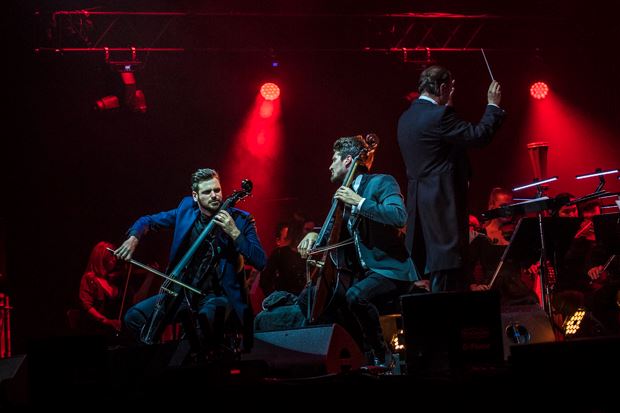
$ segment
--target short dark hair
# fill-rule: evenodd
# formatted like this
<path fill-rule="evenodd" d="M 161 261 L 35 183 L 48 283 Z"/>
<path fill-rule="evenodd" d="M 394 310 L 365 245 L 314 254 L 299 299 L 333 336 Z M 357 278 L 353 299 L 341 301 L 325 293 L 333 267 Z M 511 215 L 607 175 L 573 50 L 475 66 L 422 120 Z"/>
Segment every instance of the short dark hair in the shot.
<path fill-rule="evenodd" d="M 563 192 L 556 195 L 556 198 L 566 198 L 570 200 L 571 200 L 575 199 L 575 196 L 571 193 L 567 192 Z"/>
<path fill-rule="evenodd" d="M 361 135 L 357 135 L 353 136 L 341 137 L 336 140 L 333 146 L 333 151 L 339 153 L 342 159 L 349 155 L 353 157 L 357 156 L 363 149 L 369 149 L 369 146 Z M 368 171 L 372 164 L 374 157 L 372 153 L 360 166 Z"/>
<path fill-rule="evenodd" d="M 427 68 L 420 74 L 418 85 L 418 91 L 421 93 L 426 92 L 436 96 L 440 95 L 440 85 L 449 82 L 452 78 L 451 72 L 447 69 L 441 66 L 434 65 Z"/>
<path fill-rule="evenodd" d="M 501 195 L 509 196 L 512 197 L 513 195 L 511 191 L 501 187 L 494 187 L 491 191 L 489 197 L 488 204 L 489 208 L 493 205 L 494 205 L 497 198 Z"/>
<path fill-rule="evenodd" d="M 214 169 L 206 168 L 196 170 L 192 175 L 191 180 L 192 189 L 194 192 L 198 192 L 198 186 L 200 182 L 209 180 L 214 179 L 219 179 L 219 174 Z"/>
<path fill-rule="evenodd" d="M 583 203 L 578 207 L 579 210 L 581 215 L 586 212 L 595 212 L 597 208 L 601 208 L 601 203 L 598 199 L 594 199 Z"/>

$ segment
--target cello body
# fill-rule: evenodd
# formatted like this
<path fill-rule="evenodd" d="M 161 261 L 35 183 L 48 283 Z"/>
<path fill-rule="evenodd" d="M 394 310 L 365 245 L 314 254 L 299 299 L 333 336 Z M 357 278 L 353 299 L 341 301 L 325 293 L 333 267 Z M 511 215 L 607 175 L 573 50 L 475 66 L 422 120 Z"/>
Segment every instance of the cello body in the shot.
<path fill-rule="evenodd" d="M 310 250 L 309 255 L 321 255 L 318 259 L 313 260 L 314 267 L 308 271 L 309 289 L 307 320 L 311 323 L 316 323 L 320 317 L 327 309 L 332 301 L 340 280 L 337 256 L 337 249 L 353 242 L 351 241 L 340 241 L 345 204 L 337 199 L 333 199 L 331 207 L 315 243 L 314 252 Z M 372 133 L 365 137 L 368 148 L 361 151 L 355 156 L 342 184 L 343 186 L 350 187 L 355 177 L 358 166 L 366 159 L 373 154 L 378 144 L 378 137 Z"/>
<path fill-rule="evenodd" d="M 145 344 L 154 344 L 159 340 L 164 329 L 175 316 L 183 301 L 187 297 L 184 285 L 188 280 L 187 268 L 197 252 L 205 242 L 210 242 L 208 238 L 213 237 L 216 229 L 218 228 L 212 219 L 196 239 L 168 276 L 166 280 L 162 285 L 159 292 L 159 298 L 156 303 L 153 311 L 142 328 L 139 340 Z M 250 194 L 252 189 L 252 182 L 245 179 L 242 183 L 242 189 L 235 192 L 223 202 L 219 210 L 224 210 L 234 207 L 237 202 Z M 215 264 L 216 255 L 213 248 L 208 248 L 207 253 L 202 259 L 200 267 L 206 269 Z M 180 283 L 170 281 L 170 280 L 181 281 Z"/>

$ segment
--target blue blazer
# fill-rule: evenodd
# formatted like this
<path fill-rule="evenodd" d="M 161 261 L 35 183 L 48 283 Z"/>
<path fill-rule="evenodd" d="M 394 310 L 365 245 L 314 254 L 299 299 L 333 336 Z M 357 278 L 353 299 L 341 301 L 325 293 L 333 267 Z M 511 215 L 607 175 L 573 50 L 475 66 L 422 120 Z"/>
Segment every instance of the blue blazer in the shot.
<path fill-rule="evenodd" d="M 217 236 L 217 244 L 220 248 L 219 274 L 223 290 L 240 319 L 243 320 L 248 309 L 243 266 L 244 260 L 259 271 L 264 268 L 266 261 L 266 255 L 260 243 L 256 230 L 255 222 L 250 213 L 234 208 L 228 210 L 241 234 L 234 242 L 220 230 Z M 186 252 L 179 249 L 183 244 L 200 212 L 197 203 L 189 196 L 182 199 L 177 208 L 175 209 L 141 217 L 131 226 L 127 233 L 140 239 L 149 232 L 164 228 L 174 228 L 173 240 L 170 251 L 169 264 L 168 268 L 173 268 Z"/>

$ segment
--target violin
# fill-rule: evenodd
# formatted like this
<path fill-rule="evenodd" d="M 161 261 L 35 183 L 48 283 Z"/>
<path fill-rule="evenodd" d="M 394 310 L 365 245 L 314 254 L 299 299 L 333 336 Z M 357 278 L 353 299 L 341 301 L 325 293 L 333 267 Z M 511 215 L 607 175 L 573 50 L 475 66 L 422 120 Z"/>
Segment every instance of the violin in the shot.
<path fill-rule="evenodd" d="M 610 256 L 608 260 L 601 266 L 601 270 L 599 271 L 599 275 L 597 279 L 590 279 L 589 284 L 590 290 L 595 291 L 601 288 L 607 281 L 607 272 L 608 268 L 613 261 L 616 257 L 616 254 Z"/>
<path fill-rule="evenodd" d="M 308 256 L 318 256 L 308 260 L 308 277 L 310 287 L 314 286 L 314 296 L 312 296 L 313 288 L 308 288 L 309 295 L 308 300 L 308 313 L 307 317 L 310 323 L 316 322 L 329 306 L 334 296 L 339 280 L 339 270 L 336 264 L 338 260 L 335 254 L 337 249 L 353 243 L 352 239 L 340 241 L 340 233 L 342 228 L 344 211 L 344 203 L 334 198 L 327 216 L 315 243 L 315 247 L 308 252 Z M 378 137 L 374 134 L 368 134 L 365 138 L 367 147 L 361 150 L 353 159 L 351 166 L 347 172 L 342 185 L 348 187 L 352 185 L 358 166 L 366 162 L 368 158 L 372 156 L 378 145 Z"/>
<path fill-rule="evenodd" d="M 591 241 L 595 241 L 595 234 L 594 227 L 592 219 L 584 219 L 581 224 L 580 228 L 577 232 L 574 237 L 576 239 L 580 238 L 584 238 Z"/>

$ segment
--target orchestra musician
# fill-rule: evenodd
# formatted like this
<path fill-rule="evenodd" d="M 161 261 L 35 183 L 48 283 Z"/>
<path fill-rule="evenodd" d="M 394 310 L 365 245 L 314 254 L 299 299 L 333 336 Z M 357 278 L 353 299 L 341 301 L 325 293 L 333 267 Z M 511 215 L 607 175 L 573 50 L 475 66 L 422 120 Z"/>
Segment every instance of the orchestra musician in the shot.
<path fill-rule="evenodd" d="M 108 252 L 107 248 L 114 247 L 111 243 L 100 241 L 92 249 L 86 269 L 80 281 L 79 294 L 80 304 L 87 317 L 82 317 L 83 322 L 80 327 L 84 332 L 92 332 L 106 335 L 121 331 L 120 314 L 122 290 L 122 280 L 125 276 L 118 266 L 116 258 Z"/>
<path fill-rule="evenodd" d="M 353 238 L 353 243 L 345 248 L 339 248 L 327 259 L 334 259 L 339 279 L 332 304 L 347 315 L 353 315 L 353 325 L 348 321 L 341 322 L 365 351 L 371 364 L 384 367 L 389 363 L 390 353 L 383 336 L 377 306 L 408 292 L 413 282 L 419 279 L 404 243 L 404 228 L 407 216 L 403 198 L 396 180 L 390 175 L 368 173 L 373 160 L 371 155 L 358 165 L 350 187 L 340 186 L 333 197 L 344 205 L 341 228 L 330 228 L 340 231 L 340 239 Z M 340 137 L 333 145 L 333 154 L 329 168 L 332 183 L 343 184 L 345 177 L 354 164 L 354 158 L 369 146 L 362 136 Z M 299 244 L 298 251 L 306 258 L 315 246 L 319 234 L 312 232 L 306 235 Z M 300 296 L 300 305 L 305 314 L 308 304 L 308 287 Z"/>
<path fill-rule="evenodd" d="M 598 242 L 593 223 L 593 217 L 602 213 L 598 199 L 579 205 L 579 212 L 583 220 L 559 266 L 558 281 L 552 302 L 557 313 L 567 317 L 578 308 L 583 308 L 589 311 L 596 324 L 596 329 L 591 328 L 584 334 L 617 334 L 620 330 L 620 308 L 618 302 L 618 293 L 620 289 L 620 266 L 618 260 L 605 246 Z"/>
<path fill-rule="evenodd" d="M 490 282 L 507 247 L 515 227 L 515 217 L 499 217 L 487 221 L 484 226 L 486 234 L 479 234 L 471 241 L 469 249 L 467 271 L 469 290 L 474 291 L 487 290 L 491 288 Z M 526 265 L 508 258 L 504 263 L 493 287 L 498 289 L 500 293 L 500 298 L 503 305 L 516 305 L 537 304 L 539 300 L 534 290 L 535 280 L 525 280 L 532 282 L 524 283 L 524 276 L 533 276 L 529 272 L 522 270 Z M 512 192 L 503 188 L 497 187 L 492 189 L 489 197 L 488 210 L 504 207 L 512 203 L 513 199 Z"/>

